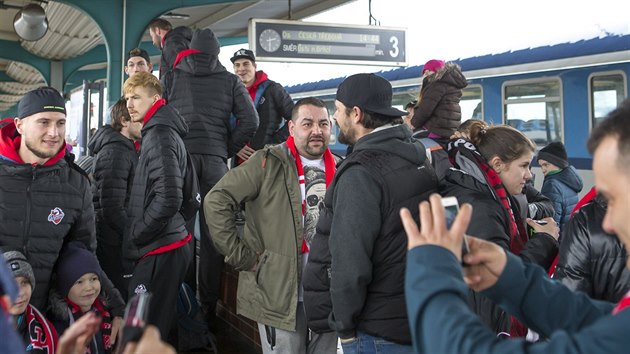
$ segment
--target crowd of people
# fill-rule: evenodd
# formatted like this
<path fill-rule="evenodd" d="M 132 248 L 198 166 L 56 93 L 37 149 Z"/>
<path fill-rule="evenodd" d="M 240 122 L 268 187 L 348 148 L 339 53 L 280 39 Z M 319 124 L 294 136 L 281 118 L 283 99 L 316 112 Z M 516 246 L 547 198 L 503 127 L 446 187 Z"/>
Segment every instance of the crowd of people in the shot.
<path fill-rule="evenodd" d="M 350 75 L 338 86 L 332 113 L 321 99 L 309 97 L 294 102 L 282 86 L 258 68 L 253 51 L 238 49 L 231 58 L 233 74 L 218 59 L 220 44 L 212 31 L 171 26 L 165 19 L 156 19 L 146 27 L 161 54 L 158 79 L 146 51 L 136 48 L 128 52 L 122 98 L 111 107 L 110 124 L 97 129 L 88 145 L 95 161 L 90 172 L 77 166 L 65 143 L 65 100 L 54 88 L 44 87 L 28 92 L 18 104 L 17 117 L 0 121 L 0 238 L 1 352 L 74 353 L 150 352 L 182 350 L 178 300 L 186 283 L 200 301 L 204 324 L 211 333 L 222 325 L 216 317 L 224 261 L 238 271 L 237 313 L 257 323 L 263 353 L 337 353 L 339 341 L 344 353 L 559 352 L 619 352 L 630 346 L 625 326 L 630 322 L 630 267 L 625 247 L 630 245 L 630 160 L 630 99 L 624 102 L 593 130 L 587 146 L 594 156 L 595 184 L 582 202 L 577 199 L 584 185 L 560 141 L 540 149 L 522 133 L 506 125 L 491 125 L 479 120 L 462 120 L 459 101 L 467 81 L 458 65 L 432 59 L 424 65 L 418 98 L 401 110 L 392 106 L 392 84 L 376 74 Z M 123 321 L 125 305 L 151 293 L 146 313 L 139 322 Z M 461 208 L 451 228 L 447 228 L 440 196 L 457 198 Z M 336 139 L 349 147 L 344 158 L 328 149 L 333 123 L 340 129 Z M 541 192 L 532 187 L 531 162 L 536 158 L 545 176 Z M 128 327 L 148 325 L 142 336 L 130 336 Z"/>

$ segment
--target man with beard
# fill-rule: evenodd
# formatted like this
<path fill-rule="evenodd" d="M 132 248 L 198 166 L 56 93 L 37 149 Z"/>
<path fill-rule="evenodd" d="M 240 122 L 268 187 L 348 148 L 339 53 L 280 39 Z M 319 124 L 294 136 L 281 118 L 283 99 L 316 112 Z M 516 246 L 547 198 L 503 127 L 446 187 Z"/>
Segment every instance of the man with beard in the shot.
<path fill-rule="evenodd" d="M 404 285 L 406 238 L 398 213 L 401 207 L 418 208 L 419 201 L 426 199 L 430 193 L 437 191 L 437 178 L 426 157 L 424 146 L 411 137 L 411 130 L 404 126 L 401 117 L 408 113 L 392 107 L 392 86 L 387 80 L 374 74 L 356 74 L 345 79 L 339 86 L 336 94 L 334 118 L 340 130 L 338 141 L 353 146 L 353 151 L 338 167 L 337 175 L 327 192 L 329 225 L 318 224 L 318 229 L 330 231 L 329 242 L 331 261 L 330 292 L 332 309 L 328 322 L 339 336 L 345 353 L 356 353 L 385 345 L 389 352 L 403 353 L 412 352 L 411 341 L 405 306 Z"/>
<path fill-rule="evenodd" d="M 314 334 L 307 344 L 308 332 L 302 299 L 302 287 L 300 283 L 303 266 L 307 262 L 312 234 L 307 234 L 307 230 L 314 231 L 315 218 L 307 217 L 306 206 L 308 201 L 322 198 L 324 188 L 319 188 L 313 185 L 319 183 L 326 186 L 332 181 L 335 170 L 335 159 L 328 148 L 331 129 L 329 116 L 325 104 L 317 98 L 304 98 L 296 103 L 288 126 L 290 135 L 286 142 L 254 153 L 244 164 L 229 171 L 214 187 L 205 198 L 204 209 L 208 226 L 216 247 L 225 257 L 225 261 L 240 271 L 237 295 L 237 313 L 258 322 L 262 345 L 264 353 L 336 353 L 337 338 L 334 333 Z M 241 203 L 245 203 L 247 214 L 244 234 L 242 238 L 237 234 L 235 211 L 239 210 Z M 319 191 L 309 195 L 308 191 Z"/>
<path fill-rule="evenodd" d="M 132 121 L 144 123 L 141 131 L 142 141 L 138 163 L 135 172 L 128 207 L 129 220 L 125 231 L 123 256 L 135 264 L 129 286 L 129 295 L 150 292 L 153 296 L 148 309 L 148 323 L 158 327 L 163 337 L 177 348 L 177 328 L 176 323 L 178 291 L 192 257 L 190 248 L 186 246 L 192 237 L 186 228 L 186 221 L 180 210 L 184 201 L 183 188 L 188 161 L 186 148 L 181 137 L 188 132 L 188 127 L 178 111 L 165 104 L 165 100 L 161 98 L 162 88 L 156 77 L 149 73 L 139 72 L 125 81 L 123 90 Z"/>
<path fill-rule="evenodd" d="M 28 92 L 19 103 L 17 118 L 4 120 L 0 133 L 0 218 L 0 248 L 7 250 L 20 250 L 32 265 L 37 288 L 33 291 L 31 302 L 37 308 L 46 309 L 52 270 L 59 256 L 63 244 L 72 241 L 80 241 L 94 253 L 97 245 L 94 224 L 94 211 L 89 180 L 83 171 L 74 164 L 72 155 L 68 154 L 65 145 L 66 112 L 64 99 L 58 91 L 50 87 L 43 87 Z M 112 344 L 122 323 L 124 304 L 119 293 L 108 279 L 104 278 L 103 289 L 110 299 L 114 318 L 112 329 Z"/>
<path fill-rule="evenodd" d="M 98 243 L 96 252 L 101 268 L 113 282 L 117 289 L 127 298 L 127 285 L 123 278 L 122 253 L 122 243 L 124 230 L 128 220 L 126 211 L 138 157 L 136 149 L 136 143 L 141 137 L 142 122 L 132 121 L 126 107 L 126 100 L 122 98 L 111 108 L 111 123 L 100 128 L 90 140 L 88 147 L 95 154 L 92 191 L 96 218 L 96 230 Z"/>

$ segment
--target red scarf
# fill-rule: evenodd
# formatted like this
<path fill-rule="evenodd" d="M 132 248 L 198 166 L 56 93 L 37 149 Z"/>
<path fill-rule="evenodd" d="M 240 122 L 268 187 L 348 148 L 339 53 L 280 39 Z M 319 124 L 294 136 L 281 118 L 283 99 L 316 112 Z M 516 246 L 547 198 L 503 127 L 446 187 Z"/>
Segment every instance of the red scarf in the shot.
<path fill-rule="evenodd" d="M 620 301 L 614 309 L 613 308 L 612 314 L 615 315 L 626 308 L 630 307 L 630 292 L 628 292 Z"/>
<path fill-rule="evenodd" d="M 302 215 L 304 216 L 306 208 L 305 176 L 300 156 L 296 148 L 293 136 L 289 136 L 286 141 L 286 143 L 296 163 L 298 177 L 298 181 L 300 186 L 302 201 Z M 327 147 L 323 156 L 325 168 L 326 184 L 327 188 L 332 181 L 336 170 L 336 163 L 334 157 Z M 309 253 L 309 247 L 305 240 L 303 239 L 301 250 L 302 253 Z"/>
<path fill-rule="evenodd" d="M 26 321 L 24 325 L 27 332 L 31 348 L 31 350 L 41 350 L 42 352 L 55 353 L 58 337 L 55 329 L 51 324 L 36 308 L 29 304 L 26 309 L 25 314 Z"/>
<path fill-rule="evenodd" d="M 102 337 L 104 348 L 107 353 L 110 353 L 112 349 L 111 338 L 112 323 L 112 319 L 110 314 L 103 303 L 100 298 L 97 298 L 92 305 L 92 309 L 97 310 L 102 319 L 100 327 L 100 332 Z M 74 303 L 68 298 L 66 296 L 65 300 L 68 305 L 73 317 L 70 324 L 74 322 L 84 315 L 79 306 Z M 88 343 L 85 353 L 90 354 L 91 352 L 91 347 Z"/>

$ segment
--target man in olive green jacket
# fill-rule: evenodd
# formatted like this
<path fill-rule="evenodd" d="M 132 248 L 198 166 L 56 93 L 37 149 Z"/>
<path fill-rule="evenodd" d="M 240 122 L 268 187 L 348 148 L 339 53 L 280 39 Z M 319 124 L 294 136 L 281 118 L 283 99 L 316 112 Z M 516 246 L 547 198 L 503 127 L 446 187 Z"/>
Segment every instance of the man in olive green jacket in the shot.
<path fill-rule="evenodd" d="M 328 147 L 331 129 L 329 115 L 324 102 L 315 98 L 306 98 L 297 102 L 292 112 L 292 119 L 288 123 L 290 136 L 285 143 L 258 151 L 243 164 L 229 171 L 204 198 L 204 206 L 207 225 L 216 248 L 225 256 L 225 261 L 240 271 L 237 294 L 237 313 L 258 322 L 262 346 L 265 353 L 336 353 L 337 338 L 335 333 L 313 334 L 307 344 L 308 333 L 302 300 L 301 280 L 303 267 L 307 260 L 311 240 L 314 234 L 318 216 L 319 204 L 323 199 L 326 187 L 333 179 L 336 162 Z M 246 219 L 244 234 L 241 239 L 237 233 L 235 212 L 239 209 L 241 203 L 245 203 Z"/>

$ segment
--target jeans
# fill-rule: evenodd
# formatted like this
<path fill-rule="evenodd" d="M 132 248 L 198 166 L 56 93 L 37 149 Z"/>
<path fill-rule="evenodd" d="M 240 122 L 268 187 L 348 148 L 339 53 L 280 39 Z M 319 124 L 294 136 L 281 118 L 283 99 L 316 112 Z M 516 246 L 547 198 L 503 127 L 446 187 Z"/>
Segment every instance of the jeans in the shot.
<path fill-rule="evenodd" d="M 400 354 L 413 353 L 413 347 L 388 341 L 382 338 L 372 336 L 362 332 L 357 332 L 357 337 L 354 341 L 347 343 L 342 343 L 343 353 L 346 354 L 375 354 L 379 353 L 386 354 Z"/>

